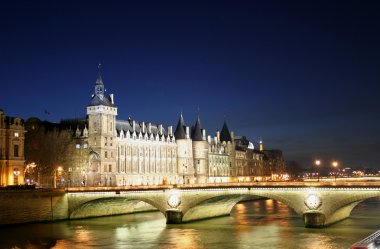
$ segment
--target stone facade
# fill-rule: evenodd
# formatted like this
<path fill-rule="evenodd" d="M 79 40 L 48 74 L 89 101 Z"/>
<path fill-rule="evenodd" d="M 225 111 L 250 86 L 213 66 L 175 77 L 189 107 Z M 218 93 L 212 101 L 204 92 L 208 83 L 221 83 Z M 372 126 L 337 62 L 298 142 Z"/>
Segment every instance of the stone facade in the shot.
<path fill-rule="evenodd" d="M 6 116 L 3 110 L 0 109 L 0 186 L 15 185 L 24 184 L 24 122 L 21 118 L 13 117 Z"/>
<path fill-rule="evenodd" d="M 214 183 L 223 182 L 231 182 L 231 173 L 230 158 L 228 152 L 227 144 L 220 141 L 220 134 L 218 131 L 214 137 L 208 136 L 208 154 L 209 162 L 208 160 L 209 178 L 209 182 L 216 182 Z"/>

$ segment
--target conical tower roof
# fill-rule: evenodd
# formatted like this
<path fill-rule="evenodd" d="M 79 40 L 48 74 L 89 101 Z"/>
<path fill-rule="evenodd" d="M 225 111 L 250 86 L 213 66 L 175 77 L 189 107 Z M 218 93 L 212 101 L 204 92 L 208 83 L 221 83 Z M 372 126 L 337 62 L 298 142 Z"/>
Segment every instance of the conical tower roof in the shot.
<path fill-rule="evenodd" d="M 181 113 L 176 129 L 174 135 L 176 140 L 181 139 L 186 139 L 186 133 L 185 128 L 186 126 L 183 118 L 182 113 Z"/>
<path fill-rule="evenodd" d="M 198 117 L 194 126 L 192 130 L 192 132 L 191 137 L 193 141 L 203 141 L 202 130 L 200 119 L 198 114 Z"/>
<path fill-rule="evenodd" d="M 227 142 L 229 142 L 227 141 L 232 142 L 231 135 L 228 128 L 226 121 L 225 120 L 220 134 L 220 141 L 223 142 L 223 141 Z"/>

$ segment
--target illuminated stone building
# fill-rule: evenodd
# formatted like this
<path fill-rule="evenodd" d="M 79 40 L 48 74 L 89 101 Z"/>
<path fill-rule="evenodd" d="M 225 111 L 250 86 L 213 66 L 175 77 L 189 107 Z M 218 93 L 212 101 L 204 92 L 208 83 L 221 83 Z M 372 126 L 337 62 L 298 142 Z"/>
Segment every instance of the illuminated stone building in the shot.
<path fill-rule="evenodd" d="M 104 84 L 101 74 L 99 72 L 95 87 L 95 90 L 90 103 L 87 107 L 88 127 L 89 136 L 88 140 L 91 151 L 89 159 L 89 168 L 87 177 L 89 185 L 117 186 L 130 185 L 154 185 L 166 183 L 174 184 L 179 182 L 177 167 L 177 146 L 170 126 L 167 132 L 161 124 L 155 125 L 151 123 L 139 122 L 130 118 L 127 120 L 116 120 L 117 108 L 115 104 L 113 94 L 106 96 Z"/>
<path fill-rule="evenodd" d="M 217 131 L 215 137 L 208 136 L 208 154 L 209 162 L 208 160 L 209 178 L 209 182 L 230 182 L 231 180 L 230 175 L 231 177 L 231 166 L 230 157 L 228 152 L 227 143 L 225 142 L 221 142 L 220 137 L 220 133 L 221 132 Z"/>
<path fill-rule="evenodd" d="M 264 169 L 263 170 L 264 164 L 263 160 L 264 156 L 260 151 L 254 149 L 253 144 L 244 136 L 240 136 L 235 138 L 236 150 L 236 166 L 237 172 L 236 176 L 238 181 L 249 181 L 262 180 Z"/>
<path fill-rule="evenodd" d="M 66 184 L 72 186 L 119 186 L 208 183 L 261 180 L 264 172 L 264 154 L 253 149 L 252 144 L 244 137 L 235 137 L 233 132 L 229 131 L 226 121 L 224 122 L 221 130 L 213 137 L 206 135 L 206 130 L 202 128 L 199 114 L 193 126 L 186 126 L 183 115 L 181 114 L 174 132 L 172 125 L 166 128 L 161 124 L 153 124 L 149 122 L 143 122 L 132 119 L 122 120 L 117 118 L 118 111 L 113 94 L 106 94 L 102 76 L 99 71 L 96 82 L 94 92 L 87 107 L 87 116 L 83 119 L 63 120 L 58 124 L 52 125 L 58 127 L 59 133 L 70 133 L 72 138 L 66 151 L 66 159 L 58 163 L 52 163 L 52 167 L 57 168 L 58 164 L 64 166 Z"/>
<path fill-rule="evenodd" d="M 24 184 L 24 122 L 21 118 L 13 117 L 6 116 L 3 110 L 0 109 L 0 186 L 15 185 Z"/>

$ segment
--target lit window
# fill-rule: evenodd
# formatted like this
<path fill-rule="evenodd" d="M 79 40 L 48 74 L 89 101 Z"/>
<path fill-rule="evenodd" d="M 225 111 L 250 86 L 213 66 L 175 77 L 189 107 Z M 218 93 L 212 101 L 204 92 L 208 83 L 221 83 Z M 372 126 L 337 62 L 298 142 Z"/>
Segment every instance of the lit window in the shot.
<path fill-rule="evenodd" d="M 84 144 L 83 146 L 85 149 L 88 148 L 88 144 Z"/>
<path fill-rule="evenodd" d="M 14 135 L 14 137 L 19 137 L 19 132 L 15 132 Z"/>
<path fill-rule="evenodd" d="M 76 148 L 79 149 L 80 149 L 80 144 L 76 144 Z"/>

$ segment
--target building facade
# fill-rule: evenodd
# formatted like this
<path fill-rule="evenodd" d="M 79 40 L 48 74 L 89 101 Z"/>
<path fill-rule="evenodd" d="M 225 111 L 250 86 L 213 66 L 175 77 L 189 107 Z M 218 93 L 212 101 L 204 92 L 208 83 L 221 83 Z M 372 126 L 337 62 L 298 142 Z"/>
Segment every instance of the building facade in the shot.
<path fill-rule="evenodd" d="M 58 124 L 50 125 L 61 134 L 72 133 L 72 141 L 66 151 L 67 159 L 59 163 L 49 163 L 55 167 L 59 164 L 64 166 L 66 184 L 70 186 L 123 186 L 146 185 L 210 183 L 263 180 L 266 172 L 273 172 L 265 169 L 278 161 L 263 162 L 272 157 L 254 149 L 252 144 L 244 137 L 235 137 L 233 132 L 229 132 L 226 120 L 223 124 L 221 131 L 217 131 L 214 137 L 206 136 L 206 130 L 202 127 L 199 114 L 193 125 L 187 127 L 182 112 L 174 132 L 172 125 L 166 128 L 161 124 L 155 124 L 135 120 L 131 118 L 123 120 L 117 118 L 118 111 L 113 94 L 106 94 L 102 76 L 99 71 L 91 99 L 88 105 L 85 119 L 63 120 Z M 31 157 L 28 161 L 34 161 Z"/>
<path fill-rule="evenodd" d="M 0 186 L 17 185 L 24 184 L 24 122 L 21 118 L 13 117 L 6 116 L 3 110 L 0 109 Z"/>

